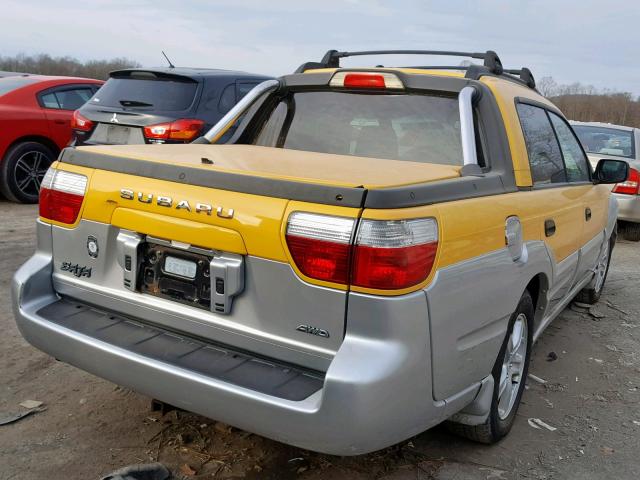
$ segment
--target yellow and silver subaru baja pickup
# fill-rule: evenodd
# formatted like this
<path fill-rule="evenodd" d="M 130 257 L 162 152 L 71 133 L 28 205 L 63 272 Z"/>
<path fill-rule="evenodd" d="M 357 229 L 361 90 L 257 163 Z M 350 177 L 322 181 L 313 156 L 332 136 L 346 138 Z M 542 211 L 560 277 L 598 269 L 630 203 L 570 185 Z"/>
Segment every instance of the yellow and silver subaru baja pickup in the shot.
<path fill-rule="evenodd" d="M 563 114 L 536 92 L 529 70 L 505 71 L 494 52 L 466 54 L 485 62 L 465 68 L 340 68 L 339 58 L 371 52 L 329 52 L 321 62 L 305 64 L 294 74 L 259 84 L 204 137 L 192 144 L 83 147 L 65 150 L 47 174 L 41 192 L 37 252 L 14 274 L 13 289 L 16 322 L 25 338 L 36 347 L 73 365 L 166 402 L 295 446 L 333 454 L 359 454 L 389 446 L 445 421 L 462 434 L 482 442 L 495 442 L 511 429 L 524 388 L 532 343 L 575 295 L 590 303 L 599 300 L 615 239 L 616 206 L 605 183 L 625 181 L 628 164 L 606 159 L 593 171 Z M 457 54 L 453 52 L 412 51 L 385 53 Z M 224 135 L 228 143 L 214 145 Z"/>

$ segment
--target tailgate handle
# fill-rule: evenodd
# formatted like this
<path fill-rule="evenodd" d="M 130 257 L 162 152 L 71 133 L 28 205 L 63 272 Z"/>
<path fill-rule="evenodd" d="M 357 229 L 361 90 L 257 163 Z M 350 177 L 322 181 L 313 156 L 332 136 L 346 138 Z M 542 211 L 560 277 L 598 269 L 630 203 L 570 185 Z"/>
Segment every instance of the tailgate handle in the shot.
<path fill-rule="evenodd" d="M 232 306 L 233 298 L 243 291 L 244 287 L 244 261 L 242 256 L 229 253 L 224 253 L 215 257 L 210 261 L 211 301 L 211 311 L 221 314 L 229 314 Z"/>

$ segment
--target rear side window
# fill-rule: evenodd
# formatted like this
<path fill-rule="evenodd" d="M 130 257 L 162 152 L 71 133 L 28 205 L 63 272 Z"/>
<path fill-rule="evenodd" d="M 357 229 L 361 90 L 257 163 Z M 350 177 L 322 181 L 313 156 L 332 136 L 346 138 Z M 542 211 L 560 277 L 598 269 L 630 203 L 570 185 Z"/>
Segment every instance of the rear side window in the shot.
<path fill-rule="evenodd" d="M 518 104 L 517 109 L 524 135 L 534 184 L 562 183 L 567 182 L 567 178 L 561 153 L 555 133 L 545 110 L 538 107 L 526 104 Z"/>
<path fill-rule="evenodd" d="M 327 91 L 317 92 L 300 92 L 289 94 L 274 108 L 253 143 L 260 145 L 316 152 L 452 165 L 463 165 L 463 160 L 460 133 L 458 98 L 412 94 L 408 95 L 368 94 Z"/>
<path fill-rule="evenodd" d="M 198 83 L 185 78 L 184 82 L 175 78 L 160 78 L 154 79 L 130 77 L 126 78 L 111 78 L 104 84 L 91 101 L 93 105 L 112 107 L 124 107 L 130 109 L 139 109 L 159 111 L 180 111 L 188 109 L 193 103 L 197 89 Z"/>
<path fill-rule="evenodd" d="M 88 101 L 93 94 L 93 89 L 86 87 L 81 88 L 71 89 L 65 89 L 46 93 L 40 96 L 40 100 L 43 107 L 53 109 L 74 110 L 78 109 Z"/>
<path fill-rule="evenodd" d="M 620 156 L 631 158 L 635 157 L 634 139 L 632 131 L 623 130 L 612 128 L 593 126 L 575 125 L 574 129 L 586 151 L 590 153 Z"/>
<path fill-rule="evenodd" d="M 557 115 L 551 112 L 548 113 L 556 133 L 564 161 L 568 181 L 573 182 L 590 181 L 588 161 L 576 137 L 566 122 Z"/>

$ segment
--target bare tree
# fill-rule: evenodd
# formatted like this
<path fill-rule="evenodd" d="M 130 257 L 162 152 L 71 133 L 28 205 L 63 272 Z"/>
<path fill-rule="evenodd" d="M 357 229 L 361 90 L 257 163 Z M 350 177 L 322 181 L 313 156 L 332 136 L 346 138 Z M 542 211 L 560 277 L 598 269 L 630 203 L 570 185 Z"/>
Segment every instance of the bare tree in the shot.
<path fill-rule="evenodd" d="M 20 54 L 13 56 L 0 56 L 0 70 L 46 75 L 67 76 L 71 76 L 101 79 L 107 79 L 110 71 L 116 70 L 129 67 L 137 67 L 141 65 L 137 62 L 123 57 L 106 60 L 90 60 L 82 62 L 75 58 L 69 56 L 59 57 L 53 57 L 47 54 L 29 55 Z"/>

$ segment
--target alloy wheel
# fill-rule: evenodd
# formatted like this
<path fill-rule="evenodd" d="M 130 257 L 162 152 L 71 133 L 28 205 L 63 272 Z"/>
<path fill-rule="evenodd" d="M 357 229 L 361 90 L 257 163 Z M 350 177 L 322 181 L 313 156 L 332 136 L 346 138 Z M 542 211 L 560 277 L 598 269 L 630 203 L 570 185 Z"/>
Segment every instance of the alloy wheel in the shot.
<path fill-rule="evenodd" d="M 597 265 L 595 271 L 595 283 L 594 290 L 599 293 L 604 284 L 608 263 L 610 251 L 609 242 L 605 242 L 605 243 Z"/>
<path fill-rule="evenodd" d="M 14 179 L 16 187 L 22 194 L 32 196 L 38 196 L 42 181 L 50 165 L 50 160 L 45 153 L 36 150 L 32 150 L 21 155 L 16 162 L 14 172 Z"/>
<path fill-rule="evenodd" d="M 526 363 L 528 336 L 527 316 L 523 313 L 520 313 L 515 321 L 509 338 L 507 343 L 500 376 L 498 395 L 498 415 L 502 421 L 509 416 L 516 402 L 522 381 L 524 381 L 523 374 Z"/>

